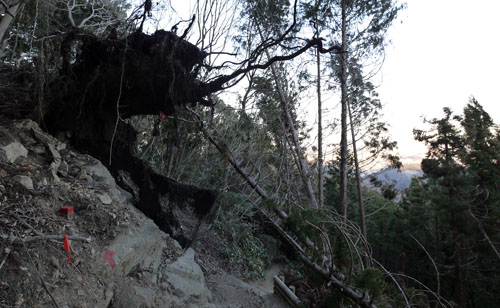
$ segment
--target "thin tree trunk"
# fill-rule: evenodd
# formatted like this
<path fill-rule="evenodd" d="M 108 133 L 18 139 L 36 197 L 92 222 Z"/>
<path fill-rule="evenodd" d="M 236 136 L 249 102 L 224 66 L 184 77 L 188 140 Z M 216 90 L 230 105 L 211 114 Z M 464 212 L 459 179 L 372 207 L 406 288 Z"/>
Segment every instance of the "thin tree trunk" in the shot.
<path fill-rule="evenodd" d="M 436 214 L 434 218 L 435 226 L 435 239 L 436 243 L 435 248 L 436 246 L 435 253 L 437 261 L 438 264 L 442 264 L 441 255 L 441 244 L 439 232 L 439 216 Z"/>
<path fill-rule="evenodd" d="M 317 161 L 318 175 L 318 206 L 319 208 L 323 207 L 324 200 L 323 193 L 323 160 L 322 137 L 322 112 L 321 89 L 321 81 L 320 58 L 320 53 L 318 49 L 316 50 L 317 72 L 317 88 L 318 110 L 318 157 Z M 316 25 L 317 37 L 319 37 L 319 32 L 318 17 L 316 14 Z"/>
<path fill-rule="evenodd" d="M 364 262 L 366 267 L 370 266 L 370 261 L 368 257 L 368 241 L 366 229 L 366 224 L 364 202 L 362 192 L 361 183 L 360 170 L 358 158 L 357 153 L 356 142 L 355 137 L 354 126 L 350 104 L 348 102 L 348 110 L 351 129 L 352 142 L 355 165 L 356 177 L 358 197 L 360 218 L 361 228 L 362 235 L 364 239 L 366 250 L 367 248 L 367 254 L 364 258 Z"/>
<path fill-rule="evenodd" d="M 459 240 L 456 232 L 454 232 L 455 242 L 455 276 L 456 280 L 455 285 L 455 297 L 460 307 L 466 307 L 465 284 L 464 273 L 462 267 L 462 263 L 461 244 Z"/>
<path fill-rule="evenodd" d="M 297 154 L 299 166 L 298 166 L 301 170 L 301 176 L 308 196 L 312 206 L 317 208 L 318 206 L 309 177 L 309 172 L 299 140 L 297 132 L 294 125 L 288 108 L 288 104 L 275 68 L 274 64 L 272 64 L 271 67 L 272 74 L 276 84 L 280 99 L 280 104 L 284 114 L 287 122 L 288 128 L 291 134 L 292 140 L 295 150 Z"/>
<path fill-rule="evenodd" d="M 345 222 L 347 219 L 347 120 L 347 64 L 346 31 L 346 5 L 345 0 L 342 0 L 342 24 L 341 28 L 342 41 L 340 58 L 341 56 L 341 74 L 340 78 L 341 88 L 341 150 L 340 173 L 340 204 L 342 215 Z"/>
<path fill-rule="evenodd" d="M 223 161 L 223 170 L 224 168 L 223 175 L 223 191 L 227 191 L 228 187 L 228 180 L 230 168 L 229 167 L 229 162 L 227 158 L 224 158 Z"/>
<path fill-rule="evenodd" d="M 288 107 L 288 101 L 283 90 L 277 71 L 273 62 L 273 64 L 270 65 L 272 74 L 279 96 L 281 109 L 292 138 L 292 140 L 298 159 L 298 167 L 301 172 L 300 173 L 303 182 L 306 190 L 307 195 L 313 207 L 318 208 L 318 204 L 315 197 L 312 186 L 311 182 L 310 182 L 308 169 L 299 140 L 297 132 L 290 113 Z M 261 39 L 264 39 L 258 23 L 256 24 L 259 32 Z M 270 53 L 266 49 L 266 56 L 271 59 Z"/>
<path fill-rule="evenodd" d="M 177 148 L 178 147 L 170 143 L 169 147 L 168 152 L 169 150 L 169 155 L 167 164 L 166 173 L 167 176 L 171 176 L 172 172 L 173 164 L 175 155 Z"/>

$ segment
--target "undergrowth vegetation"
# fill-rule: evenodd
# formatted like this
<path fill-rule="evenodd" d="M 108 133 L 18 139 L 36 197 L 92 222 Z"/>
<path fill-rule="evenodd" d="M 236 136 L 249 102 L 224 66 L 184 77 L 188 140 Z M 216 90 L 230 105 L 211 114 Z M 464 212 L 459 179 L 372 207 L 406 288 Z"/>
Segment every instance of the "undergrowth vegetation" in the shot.
<path fill-rule="evenodd" d="M 263 278 L 265 270 L 270 264 L 271 260 L 262 242 L 257 236 L 257 226 L 251 218 L 254 212 L 254 207 L 248 200 L 247 195 L 232 193 L 224 193 L 219 199 L 220 205 L 214 221 L 214 225 L 217 231 L 223 238 L 222 243 L 224 251 L 227 255 L 231 263 L 239 268 L 241 278 L 248 280 L 259 278 Z"/>

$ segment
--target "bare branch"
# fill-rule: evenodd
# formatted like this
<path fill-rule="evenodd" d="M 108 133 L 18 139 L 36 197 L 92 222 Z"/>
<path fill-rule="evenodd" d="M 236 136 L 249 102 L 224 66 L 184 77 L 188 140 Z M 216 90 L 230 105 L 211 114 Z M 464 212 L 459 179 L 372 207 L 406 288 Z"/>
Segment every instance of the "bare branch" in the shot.
<path fill-rule="evenodd" d="M 266 69 L 270 67 L 273 63 L 277 62 L 290 60 L 300 55 L 312 47 L 317 47 L 320 53 L 327 53 L 334 52 L 339 53 L 341 50 L 339 46 L 333 46 L 326 49 L 323 47 L 322 38 L 314 38 L 310 40 L 305 45 L 298 50 L 290 54 L 270 57 L 266 63 L 252 65 L 248 65 L 247 67 L 239 69 L 228 75 L 224 75 L 205 85 L 205 92 L 207 95 L 227 88 L 224 84 L 250 71 L 258 69 Z"/>

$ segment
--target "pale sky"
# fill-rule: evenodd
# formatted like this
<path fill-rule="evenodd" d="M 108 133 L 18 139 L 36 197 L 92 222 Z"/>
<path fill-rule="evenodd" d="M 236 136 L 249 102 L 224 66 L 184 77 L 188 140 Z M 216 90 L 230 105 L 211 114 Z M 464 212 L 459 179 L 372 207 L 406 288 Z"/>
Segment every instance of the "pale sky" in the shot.
<path fill-rule="evenodd" d="M 492 0 L 407 0 L 407 8 L 401 15 L 401 23 L 395 24 L 388 34 L 393 43 L 387 48 L 385 62 L 382 68 L 379 92 L 381 100 L 385 104 L 384 112 L 391 126 L 392 137 L 399 143 L 399 153 L 403 156 L 425 153 L 425 146 L 413 140 L 412 128 L 423 128 L 421 115 L 427 118 L 442 117 L 442 107 L 449 107 L 456 113 L 461 113 L 472 94 L 491 116 L 496 123 L 500 123 L 500 97 L 497 91 L 500 87 L 500 17 L 500 1 Z"/>

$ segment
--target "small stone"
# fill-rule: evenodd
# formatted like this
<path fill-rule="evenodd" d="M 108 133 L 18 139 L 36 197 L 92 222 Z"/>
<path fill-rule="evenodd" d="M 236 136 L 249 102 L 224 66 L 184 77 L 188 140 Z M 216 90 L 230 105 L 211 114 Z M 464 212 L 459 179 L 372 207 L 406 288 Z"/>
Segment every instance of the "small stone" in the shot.
<path fill-rule="evenodd" d="M 53 183 L 58 184 L 61 182 L 61 181 L 59 177 L 56 173 L 57 172 L 51 171 L 51 175 Z"/>
<path fill-rule="evenodd" d="M 66 161 L 63 160 L 60 165 L 58 169 L 58 173 L 62 176 L 66 177 L 68 175 L 69 167 Z"/>
<path fill-rule="evenodd" d="M 104 194 L 98 196 L 98 197 L 103 204 L 108 205 L 112 203 L 112 199 L 111 198 L 108 194 L 104 193 Z"/>
<path fill-rule="evenodd" d="M 13 142 L 7 145 L 3 146 L 0 147 L 0 159 L 4 156 L 6 160 L 10 163 L 15 163 L 16 159 L 22 156 L 23 157 L 27 157 L 28 152 L 26 148 L 20 143 L 16 141 Z"/>
<path fill-rule="evenodd" d="M 59 260 L 53 256 L 50 259 L 50 261 L 51 265 L 52 265 L 57 268 L 61 267 L 60 266 Z"/>
<path fill-rule="evenodd" d="M 25 120 L 16 121 L 15 123 L 15 127 L 22 130 L 32 130 L 30 129 L 40 130 L 40 128 L 37 123 L 32 120 L 28 119 L 23 119 Z"/>
<path fill-rule="evenodd" d="M 82 179 L 89 183 L 91 183 L 93 180 L 91 176 L 90 175 L 86 175 L 82 177 Z"/>
<path fill-rule="evenodd" d="M 81 289 L 78 289 L 77 293 L 79 297 L 80 296 L 85 296 L 85 292 Z"/>
<path fill-rule="evenodd" d="M 52 275 L 53 280 L 54 279 L 58 279 L 62 277 L 63 276 L 60 270 L 59 269 L 55 269 Z"/>
<path fill-rule="evenodd" d="M 62 159 L 60 154 L 53 145 L 49 143 L 47 146 L 53 158 L 53 162 L 50 165 L 50 169 L 54 172 L 56 172 L 60 166 L 61 164 Z"/>
<path fill-rule="evenodd" d="M 32 148 L 33 152 L 37 153 L 38 154 L 45 154 L 46 152 L 45 146 L 41 145 L 43 144 L 39 144 L 33 147 Z"/>
<path fill-rule="evenodd" d="M 79 174 L 78 172 L 78 177 L 79 179 L 83 179 L 83 177 L 87 176 L 87 173 L 85 169 L 80 169 Z"/>
<path fill-rule="evenodd" d="M 13 176 L 13 180 L 17 182 L 29 190 L 33 190 L 34 186 L 33 187 L 33 182 L 31 178 L 27 176 L 22 175 L 18 175 L 14 177 Z"/>
<path fill-rule="evenodd" d="M 56 145 L 56 149 L 59 151 L 66 149 L 67 145 L 66 147 L 66 143 L 57 143 Z"/>

